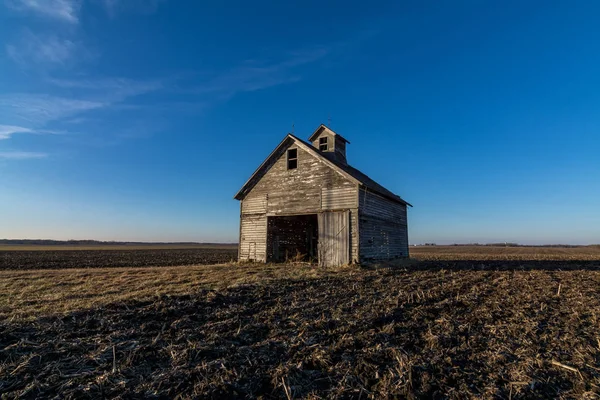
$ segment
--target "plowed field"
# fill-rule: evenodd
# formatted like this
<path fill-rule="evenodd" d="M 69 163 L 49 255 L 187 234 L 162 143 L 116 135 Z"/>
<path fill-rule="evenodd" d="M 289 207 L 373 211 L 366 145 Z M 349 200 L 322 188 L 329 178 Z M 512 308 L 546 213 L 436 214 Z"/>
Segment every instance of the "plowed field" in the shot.
<path fill-rule="evenodd" d="M 67 250 L 18 250 L 0 251 L 0 270 L 62 269 L 69 268 L 135 267 L 160 266 L 172 266 L 225 263 L 237 260 L 237 247 L 221 248 L 164 249 L 129 249 L 125 247 L 121 249 Z"/>
<path fill-rule="evenodd" d="M 570 257 L 565 260 L 499 259 L 486 260 L 480 255 L 460 257 L 439 254 L 395 268 L 365 269 L 354 267 L 332 270 L 303 265 L 240 265 L 90 270 L 0 271 L 0 316 L 0 391 L 4 398 L 319 398 L 480 398 L 499 399 L 560 398 L 597 399 L 600 394 L 600 264 L 591 257 Z M 42 307 L 52 300 L 58 312 Z"/>

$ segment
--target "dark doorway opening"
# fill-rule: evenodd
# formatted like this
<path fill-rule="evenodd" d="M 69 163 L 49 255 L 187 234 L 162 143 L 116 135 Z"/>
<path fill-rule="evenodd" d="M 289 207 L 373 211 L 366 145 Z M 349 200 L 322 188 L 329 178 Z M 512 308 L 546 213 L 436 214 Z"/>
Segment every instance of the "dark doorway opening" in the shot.
<path fill-rule="evenodd" d="M 284 262 L 290 260 L 312 262 L 316 262 L 318 258 L 318 221 L 317 214 L 312 214 L 308 215 L 280 216 L 272 217 L 268 217 L 267 242 L 267 260 L 270 262 Z"/>

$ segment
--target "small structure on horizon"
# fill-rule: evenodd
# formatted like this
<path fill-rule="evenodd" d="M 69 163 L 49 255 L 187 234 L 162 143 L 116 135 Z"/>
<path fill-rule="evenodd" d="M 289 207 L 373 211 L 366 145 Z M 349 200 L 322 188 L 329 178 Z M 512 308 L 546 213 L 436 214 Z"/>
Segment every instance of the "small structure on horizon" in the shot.
<path fill-rule="evenodd" d="M 240 215 L 239 261 L 281 262 L 292 259 L 317 262 L 321 266 L 332 266 L 408 257 L 407 208 L 410 204 L 348 164 L 346 154 L 347 140 L 326 126 L 321 124 L 310 137 L 308 143 L 291 134 L 287 135 L 253 174 L 234 197 L 241 202 Z"/>

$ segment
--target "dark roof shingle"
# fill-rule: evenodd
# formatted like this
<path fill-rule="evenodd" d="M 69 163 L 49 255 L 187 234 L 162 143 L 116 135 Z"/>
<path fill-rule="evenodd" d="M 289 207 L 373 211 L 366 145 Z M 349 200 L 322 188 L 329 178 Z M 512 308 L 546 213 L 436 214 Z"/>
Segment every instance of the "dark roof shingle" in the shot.
<path fill-rule="evenodd" d="M 410 206 L 413 206 L 397 195 L 387 189 L 357 169 L 347 164 L 341 163 L 331 158 L 320 152 L 310 144 L 295 136 L 290 134 L 291 137 L 307 146 L 313 153 L 328 160 L 328 161 L 332 163 L 338 168 L 350 175 L 368 189 L 383 196 Z"/>

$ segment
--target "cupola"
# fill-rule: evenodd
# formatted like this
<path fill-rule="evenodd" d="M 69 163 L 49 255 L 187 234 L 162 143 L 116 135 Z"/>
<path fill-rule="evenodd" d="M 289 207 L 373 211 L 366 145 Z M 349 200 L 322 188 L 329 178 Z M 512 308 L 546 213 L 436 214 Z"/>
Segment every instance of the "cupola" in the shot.
<path fill-rule="evenodd" d="M 343 164 L 347 164 L 346 151 L 346 145 L 350 143 L 343 137 L 326 126 L 321 124 L 309 139 L 313 146 L 327 157 Z"/>

